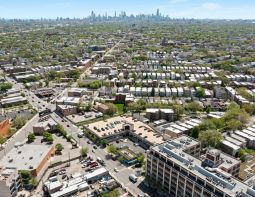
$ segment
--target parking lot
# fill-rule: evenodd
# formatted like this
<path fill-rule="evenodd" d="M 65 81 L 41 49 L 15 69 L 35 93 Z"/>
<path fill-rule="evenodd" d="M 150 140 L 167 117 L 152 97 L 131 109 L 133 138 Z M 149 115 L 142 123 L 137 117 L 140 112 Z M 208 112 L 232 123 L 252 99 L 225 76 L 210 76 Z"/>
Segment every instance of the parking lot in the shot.
<path fill-rule="evenodd" d="M 66 165 L 61 165 L 50 170 L 44 178 L 44 183 L 46 183 L 46 185 L 50 182 L 54 182 L 58 181 L 65 186 L 66 185 L 71 184 L 75 184 L 79 178 L 79 177 L 83 177 L 87 174 L 93 171 L 102 167 L 96 160 L 90 156 L 85 159 L 79 160 L 75 160 L 71 162 L 70 161 L 70 165 L 64 164 Z M 80 196 L 84 197 L 86 196 L 91 197 L 99 194 L 99 193 L 111 191 L 111 190 L 116 189 L 118 190 L 120 195 L 125 194 L 126 192 L 118 186 L 120 185 L 108 174 L 101 176 L 98 181 L 88 182 L 88 185 L 84 191 L 79 191 L 74 194 L 76 196 Z M 39 187 L 38 190 L 36 194 L 39 195 L 43 196 L 43 192 L 41 192 Z M 98 164 L 95 167 L 94 163 Z M 93 169 L 91 170 L 86 170 L 88 169 Z"/>
<path fill-rule="evenodd" d="M 139 145 L 139 144 L 132 142 L 130 139 L 126 138 L 124 139 L 120 139 L 122 140 L 115 141 L 110 144 L 114 144 L 113 145 L 120 148 L 125 146 L 129 147 L 129 149 L 136 153 L 146 153 L 146 150 L 140 146 Z"/>
<path fill-rule="evenodd" d="M 33 113 L 34 113 L 32 109 L 27 109 L 29 108 L 27 104 L 24 108 L 21 106 L 10 109 L 6 111 L 4 108 L 2 115 L 0 115 L 0 121 L 2 121 L 6 119 L 6 118 L 13 119 L 17 117 L 17 116 L 25 118 L 27 120 L 31 119 L 34 115 Z"/>
<path fill-rule="evenodd" d="M 77 114 L 75 114 L 67 116 L 68 119 L 75 124 L 91 120 L 96 118 L 98 117 L 96 117 L 98 113 L 94 112 L 95 111 L 91 111 L 89 112 L 85 112 Z"/>

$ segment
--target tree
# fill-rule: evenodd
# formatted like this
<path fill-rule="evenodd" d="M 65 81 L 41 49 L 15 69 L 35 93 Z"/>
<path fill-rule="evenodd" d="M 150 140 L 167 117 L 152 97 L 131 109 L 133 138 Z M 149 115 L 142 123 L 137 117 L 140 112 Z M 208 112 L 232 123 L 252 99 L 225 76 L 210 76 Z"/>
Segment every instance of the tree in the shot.
<path fill-rule="evenodd" d="M 242 107 L 245 111 L 251 115 L 254 115 L 255 113 L 255 105 L 253 104 L 245 104 L 243 105 L 242 106 Z"/>
<path fill-rule="evenodd" d="M 23 127 L 26 123 L 26 122 L 25 118 L 18 116 L 18 118 L 17 116 L 13 122 L 13 127 L 16 127 L 14 128 L 19 129 Z"/>
<path fill-rule="evenodd" d="M 65 137 L 67 136 L 67 133 L 62 125 L 58 124 L 57 123 L 56 130 L 58 132 Z"/>
<path fill-rule="evenodd" d="M 132 112 L 136 112 L 140 113 L 142 111 L 146 109 L 146 103 L 143 99 L 139 99 L 137 102 L 131 103 L 128 105 L 128 110 Z"/>
<path fill-rule="evenodd" d="M 0 144 L 4 144 L 6 140 L 7 139 L 1 136 L 0 137 Z"/>
<path fill-rule="evenodd" d="M 105 146 L 109 143 L 108 142 L 106 139 L 102 139 L 100 142 L 103 147 L 107 147 Z"/>
<path fill-rule="evenodd" d="M 226 122 L 226 126 L 228 130 L 233 130 L 242 129 L 243 123 L 242 125 L 241 121 L 234 119 L 231 120 Z"/>
<path fill-rule="evenodd" d="M 34 134 L 33 133 L 29 133 L 27 139 L 28 142 L 30 143 L 34 142 L 35 138 L 36 139 Z"/>
<path fill-rule="evenodd" d="M 194 127 L 192 130 L 191 136 L 196 139 L 198 138 L 200 130 L 199 127 Z"/>
<path fill-rule="evenodd" d="M 137 161 L 141 167 L 144 163 L 145 158 L 144 154 L 141 153 L 139 157 L 138 156 Z"/>
<path fill-rule="evenodd" d="M 224 118 L 226 122 L 231 120 L 234 119 L 239 120 L 242 124 L 246 124 L 249 121 L 250 117 L 250 115 L 242 108 L 241 110 L 240 106 L 235 103 L 231 103 L 228 108 L 228 109 L 225 114 L 224 117 Z"/>
<path fill-rule="evenodd" d="M 24 185 L 28 185 L 30 181 L 31 177 L 31 172 L 27 170 L 20 170 L 19 173 L 21 177 L 22 181 Z"/>
<path fill-rule="evenodd" d="M 174 104 L 172 107 L 172 110 L 173 108 L 175 115 L 176 113 L 176 119 L 179 119 L 182 114 L 184 113 L 184 109 L 183 106 L 182 106 L 178 104 Z"/>
<path fill-rule="evenodd" d="M 204 148 L 205 147 L 211 146 L 217 148 L 220 144 L 220 143 L 223 139 L 223 138 L 222 134 L 218 131 L 214 130 L 206 130 L 208 131 L 204 131 L 200 132 L 199 136 L 198 138 Z"/>
<path fill-rule="evenodd" d="M 97 141 L 97 137 L 94 135 L 93 136 L 92 134 L 91 139 L 95 144 Z"/>
<path fill-rule="evenodd" d="M 198 88 L 196 92 L 196 96 L 199 98 L 201 98 L 205 97 L 205 92 L 204 88 L 200 88 L 202 87 Z"/>
<path fill-rule="evenodd" d="M 189 111 L 193 112 L 202 111 L 203 109 L 203 108 L 199 103 L 194 101 L 195 102 L 192 102 L 188 103 L 185 107 L 186 110 Z"/>
<path fill-rule="evenodd" d="M 88 147 L 82 147 L 82 148 L 80 152 L 82 157 L 86 157 L 88 153 L 89 150 Z"/>
<path fill-rule="evenodd" d="M 122 163 L 124 162 L 125 158 L 122 156 L 121 155 L 118 159 L 119 162 Z"/>
<path fill-rule="evenodd" d="M 64 148 L 62 144 L 58 143 L 58 145 L 57 143 L 55 147 L 57 152 L 60 153 L 61 153 L 61 152 Z"/>
<path fill-rule="evenodd" d="M 118 109 L 117 108 L 114 104 L 110 103 L 105 104 L 109 107 L 108 108 L 107 114 L 110 116 L 113 116 L 116 112 L 117 114 Z"/>
<path fill-rule="evenodd" d="M 52 144 L 54 140 L 52 135 L 53 134 L 49 135 L 46 139 L 47 142 L 51 144 Z"/>
<path fill-rule="evenodd" d="M 48 132 L 44 132 L 43 134 L 43 138 L 49 143 L 53 143 L 53 138 L 52 134 Z"/>
<path fill-rule="evenodd" d="M 107 150 L 109 153 L 116 154 L 117 150 L 117 148 L 113 145 L 109 145 L 107 148 Z"/>
<path fill-rule="evenodd" d="M 12 84 L 10 83 L 0 83 L 0 91 L 6 92 L 7 90 L 12 88 Z"/>
<path fill-rule="evenodd" d="M 38 187 L 36 186 L 40 183 L 39 182 L 35 177 L 31 178 L 30 183 L 30 184 L 33 188 Z"/>

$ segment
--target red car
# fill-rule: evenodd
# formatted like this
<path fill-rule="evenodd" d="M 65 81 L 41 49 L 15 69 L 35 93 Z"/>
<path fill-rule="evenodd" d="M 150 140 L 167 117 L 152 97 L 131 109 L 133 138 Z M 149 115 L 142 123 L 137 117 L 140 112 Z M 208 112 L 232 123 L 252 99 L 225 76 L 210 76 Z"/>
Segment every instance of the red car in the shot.
<path fill-rule="evenodd" d="M 92 163 L 91 165 L 90 163 L 90 168 L 94 168 L 94 167 L 98 166 L 98 163 Z"/>

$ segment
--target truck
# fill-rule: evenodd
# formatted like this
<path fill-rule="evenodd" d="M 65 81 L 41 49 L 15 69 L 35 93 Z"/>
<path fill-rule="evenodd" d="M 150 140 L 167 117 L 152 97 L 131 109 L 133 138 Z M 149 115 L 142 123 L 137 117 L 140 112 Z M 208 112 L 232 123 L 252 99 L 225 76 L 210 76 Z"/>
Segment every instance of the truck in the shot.
<path fill-rule="evenodd" d="M 132 174 L 130 174 L 129 178 L 132 182 L 136 183 L 138 178 L 136 175 Z"/>

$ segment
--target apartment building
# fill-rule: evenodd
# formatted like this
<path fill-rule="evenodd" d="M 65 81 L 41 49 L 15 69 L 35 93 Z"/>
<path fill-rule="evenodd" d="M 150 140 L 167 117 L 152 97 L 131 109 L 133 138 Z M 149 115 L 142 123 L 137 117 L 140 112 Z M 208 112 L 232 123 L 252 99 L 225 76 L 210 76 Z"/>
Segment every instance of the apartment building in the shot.
<path fill-rule="evenodd" d="M 169 121 L 173 121 L 174 119 L 174 111 L 171 109 L 163 109 L 151 108 L 147 108 L 146 111 L 146 117 L 151 121 L 155 121 L 161 119 L 163 119 Z"/>
<path fill-rule="evenodd" d="M 17 196 L 17 194 L 20 189 L 22 185 L 20 176 L 19 175 L 17 170 L 13 169 L 5 168 L 1 168 L 0 166 L 0 192 L 1 192 L 0 196 L 3 197 L 12 197 Z"/>
<path fill-rule="evenodd" d="M 165 196 L 192 197 L 199 196 L 208 197 L 217 196 L 224 197 L 243 196 L 248 197 L 255 196 L 255 190 L 244 183 L 234 178 L 231 173 L 235 174 L 238 170 L 240 166 L 240 161 L 223 154 L 217 150 L 210 150 L 200 159 L 196 158 L 200 155 L 200 143 L 197 141 L 187 136 L 182 136 L 169 141 L 168 141 L 156 146 L 150 148 L 147 158 L 147 175 L 150 181 L 158 183 L 158 190 L 160 186 Z"/>

